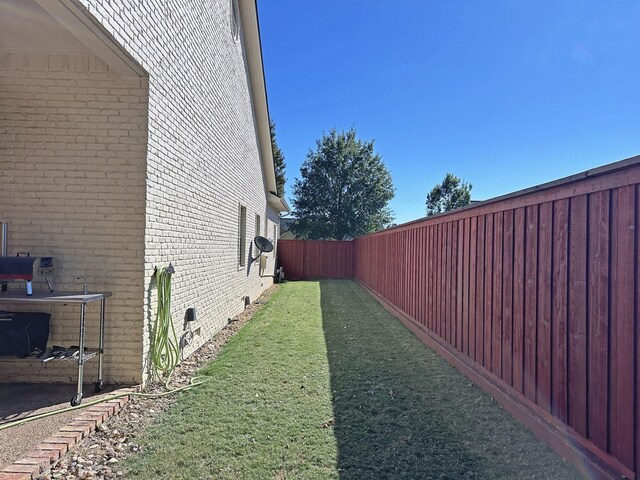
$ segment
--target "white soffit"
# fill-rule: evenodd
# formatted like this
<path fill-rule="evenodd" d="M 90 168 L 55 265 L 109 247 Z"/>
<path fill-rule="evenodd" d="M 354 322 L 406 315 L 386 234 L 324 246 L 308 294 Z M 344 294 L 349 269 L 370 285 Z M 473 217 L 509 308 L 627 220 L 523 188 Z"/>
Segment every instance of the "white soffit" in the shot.
<path fill-rule="evenodd" d="M 34 1 L 28 0 L 0 0 L 0 47 L 4 53 L 51 54 L 68 54 L 91 55 L 91 51 Z"/>
<path fill-rule="evenodd" d="M 0 51 L 4 53 L 31 54 L 96 55 L 121 74 L 127 76 L 142 76 L 146 73 L 89 14 L 83 7 L 72 0 L 0 0 Z"/>

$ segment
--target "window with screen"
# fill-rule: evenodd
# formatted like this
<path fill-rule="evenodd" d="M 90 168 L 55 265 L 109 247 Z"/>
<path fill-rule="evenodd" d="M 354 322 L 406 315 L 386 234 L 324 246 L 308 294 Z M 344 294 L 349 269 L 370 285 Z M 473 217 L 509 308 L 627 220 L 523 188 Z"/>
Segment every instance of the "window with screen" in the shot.
<path fill-rule="evenodd" d="M 246 216 L 247 212 L 246 207 L 240 205 L 239 212 L 239 266 L 245 266 L 246 248 Z"/>

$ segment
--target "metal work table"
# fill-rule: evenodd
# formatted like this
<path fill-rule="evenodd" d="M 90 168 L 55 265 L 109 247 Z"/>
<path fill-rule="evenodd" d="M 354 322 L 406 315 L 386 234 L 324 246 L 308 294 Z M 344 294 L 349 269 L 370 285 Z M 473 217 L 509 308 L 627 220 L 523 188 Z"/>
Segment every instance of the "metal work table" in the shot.
<path fill-rule="evenodd" d="M 98 372 L 98 380 L 95 385 L 96 392 L 101 391 L 103 386 L 103 364 L 105 316 L 106 298 L 112 296 L 111 292 L 86 293 L 78 292 L 35 292 L 30 296 L 25 295 L 23 290 L 18 291 L 0 292 L 0 304 L 80 304 L 80 320 L 77 392 L 71 399 L 71 406 L 79 405 L 83 396 L 83 382 L 84 366 L 86 305 L 93 302 L 100 301 L 100 309 L 99 340 L 98 357 L 99 361 Z"/>

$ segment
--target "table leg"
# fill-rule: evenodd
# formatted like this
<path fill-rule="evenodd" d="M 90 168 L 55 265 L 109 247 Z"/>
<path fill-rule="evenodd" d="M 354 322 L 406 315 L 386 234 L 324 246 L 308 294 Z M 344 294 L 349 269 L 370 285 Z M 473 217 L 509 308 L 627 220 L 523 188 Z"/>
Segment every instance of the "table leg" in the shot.
<path fill-rule="evenodd" d="M 83 396 L 83 381 L 84 359 L 85 328 L 86 310 L 86 304 L 81 302 L 80 323 L 79 354 L 78 359 L 78 369 L 77 394 L 71 399 L 71 405 L 75 406 L 80 404 Z"/>
<path fill-rule="evenodd" d="M 100 311 L 99 340 L 99 345 L 98 358 L 99 362 L 98 369 L 98 380 L 95 386 L 96 393 L 102 391 L 103 385 L 103 365 L 104 343 L 105 319 L 106 300 L 104 298 L 101 300 Z"/>

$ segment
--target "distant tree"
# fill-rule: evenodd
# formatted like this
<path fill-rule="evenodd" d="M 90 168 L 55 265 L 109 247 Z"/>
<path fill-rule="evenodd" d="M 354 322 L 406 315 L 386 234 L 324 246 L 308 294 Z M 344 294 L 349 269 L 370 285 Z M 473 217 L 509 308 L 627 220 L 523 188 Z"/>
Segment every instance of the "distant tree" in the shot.
<path fill-rule="evenodd" d="M 319 239 L 342 239 L 351 238 L 389 226 L 394 217 L 387 204 L 394 197 L 394 189 L 391 176 L 380 155 L 374 152 L 374 141 L 359 141 L 353 128 L 345 132 L 338 132 L 334 129 L 316 141 L 316 150 L 310 150 L 301 168 L 301 179 L 296 179 L 293 189 L 294 198 L 293 203 L 296 220 L 290 228 L 298 238 Z"/>
<path fill-rule="evenodd" d="M 270 118 L 270 130 L 272 147 L 272 151 L 275 170 L 277 193 L 279 197 L 283 197 L 285 192 L 285 187 L 286 179 L 285 175 L 286 165 L 284 155 L 278 145 L 276 140 L 275 123 Z"/>
<path fill-rule="evenodd" d="M 442 183 L 435 185 L 433 189 L 426 195 L 426 214 L 429 216 L 462 207 L 470 204 L 471 200 L 471 193 L 472 185 L 463 181 L 451 173 L 447 173 Z"/>

